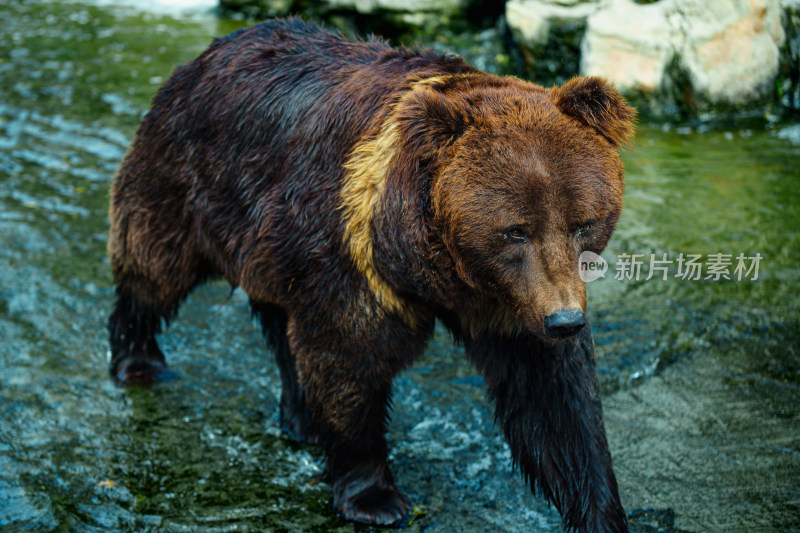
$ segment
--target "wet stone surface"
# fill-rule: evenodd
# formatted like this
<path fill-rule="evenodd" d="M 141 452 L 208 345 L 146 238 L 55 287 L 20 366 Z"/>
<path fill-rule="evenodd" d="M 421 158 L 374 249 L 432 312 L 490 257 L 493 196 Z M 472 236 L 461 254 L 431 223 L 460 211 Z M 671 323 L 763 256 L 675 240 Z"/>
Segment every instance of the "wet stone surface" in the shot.
<path fill-rule="evenodd" d="M 317 449 L 297 447 L 278 430 L 279 377 L 276 366 L 248 312 L 245 295 L 214 282 L 195 292 L 160 342 L 178 379 L 145 390 L 114 387 L 106 373 L 107 342 L 104 324 L 111 307 L 113 290 L 105 256 L 108 191 L 112 175 L 155 91 L 175 66 L 197 55 L 211 39 L 243 24 L 200 15 L 169 15 L 111 6 L 12 0 L 0 5 L 0 288 L 0 525 L 2 531 L 350 531 L 367 529 L 340 521 L 328 508 L 330 489 L 320 481 L 321 457 Z M 625 154 L 627 187 L 624 214 L 605 257 L 611 263 L 605 278 L 588 284 L 590 316 L 596 336 L 609 438 L 622 496 L 633 531 L 800 531 L 800 267 L 800 199 L 797 125 L 761 123 L 700 126 L 650 124 L 642 122 L 634 151 Z M 394 413 L 389 435 L 397 483 L 426 514 L 408 529 L 433 532 L 560 531 L 558 514 L 529 492 L 512 468 L 510 454 L 494 424 L 480 379 L 444 332 L 438 330 L 423 358 L 396 381 Z M 762 255 L 757 281 L 676 279 L 677 263 L 670 266 L 667 280 L 615 280 L 622 253 L 651 255 L 716 254 Z"/>

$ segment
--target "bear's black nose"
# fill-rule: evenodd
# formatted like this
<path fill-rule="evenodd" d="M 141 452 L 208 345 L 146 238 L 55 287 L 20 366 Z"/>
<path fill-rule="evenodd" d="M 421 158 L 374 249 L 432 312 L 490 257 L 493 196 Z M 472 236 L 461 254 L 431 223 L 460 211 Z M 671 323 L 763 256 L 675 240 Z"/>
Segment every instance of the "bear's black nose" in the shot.
<path fill-rule="evenodd" d="M 561 309 L 547 316 L 545 316 L 543 322 L 546 335 L 552 338 L 565 338 L 576 334 L 586 323 L 584 313 L 579 309 Z"/>

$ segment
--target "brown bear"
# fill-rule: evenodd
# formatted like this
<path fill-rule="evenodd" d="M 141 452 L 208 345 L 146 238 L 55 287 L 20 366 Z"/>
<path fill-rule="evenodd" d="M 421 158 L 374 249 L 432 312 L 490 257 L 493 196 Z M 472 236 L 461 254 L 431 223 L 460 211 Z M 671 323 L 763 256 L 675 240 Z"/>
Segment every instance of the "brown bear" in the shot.
<path fill-rule="evenodd" d="M 378 525 L 402 525 L 411 504 L 395 486 L 387 461 L 386 431 L 392 378 L 420 356 L 438 318 L 464 346 L 486 383 L 515 462 L 530 485 L 558 507 L 566 527 L 583 531 L 626 531 L 626 516 L 620 503 L 603 424 L 592 337 L 584 316 L 586 298 L 577 263 L 581 251 L 602 252 L 620 215 L 624 170 L 617 150 L 632 134 L 634 112 L 615 89 L 599 78 L 578 78 L 550 90 L 518 79 L 485 74 L 457 58 L 417 49 L 395 49 L 378 39 L 356 42 L 297 19 L 265 22 L 216 40 L 198 59 L 178 68 L 157 94 L 112 184 L 109 251 L 118 298 L 109 322 L 112 377 L 124 384 L 152 383 L 167 371 L 155 337 L 195 286 L 218 275 L 246 292 L 277 357 L 282 379 L 281 424 L 296 439 L 317 442 L 324 451 L 334 510 L 347 520 Z"/>

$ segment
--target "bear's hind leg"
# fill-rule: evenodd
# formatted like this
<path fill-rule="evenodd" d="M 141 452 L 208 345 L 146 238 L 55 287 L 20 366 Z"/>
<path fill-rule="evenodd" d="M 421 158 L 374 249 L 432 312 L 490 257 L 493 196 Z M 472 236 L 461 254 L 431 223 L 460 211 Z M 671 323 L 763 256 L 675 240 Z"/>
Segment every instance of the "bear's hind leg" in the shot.
<path fill-rule="evenodd" d="M 254 314 L 259 318 L 263 332 L 269 344 L 274 351 L 279 368 L 282 384 L 282 391 L 280 405 L 280 428 L 293 439 L 301 443 L 317 443 L 317 437 L 312 428 L 310 415 L 306 407 L 304 391 L 299 383 L 295 360 L 290 348 L 286 333 L 287 329 L 287 316 L 285 311 L 279 307 L 272 304 L 251 301 L 251 307 Z"/>
<path fill-rule="evenodd" d="M 111 353 L 109 368 L 111 376 L 119 383 L 126 385 L 148 385 L 174 376 L 167 369 L 165 358 L 158 345 L 155 337 L 176 315 L 180 304 L 188 295 L 191 290 L 213 274 L 211 268 L 204 268 L 200 261 L 192 263 L 195 268 L 188 269 L 184 276 L 164 276 L 160 282 L 154 282 L 140 275 L 116 274 L 117 301 L 108 323 Z"/>
<path fill-rule="evenodd" d="M 138 167 L 126 162 L 112 190 L 111 221 L 108 250 L 116 288 L 117 301 L 108 322 L 111 353 L 109 370 L 112 377 L 119 383 L 127 385 L 146 385 L 169 377 L 164 356 L 158 346 L 155 335 L 176 315 L 179 306 L 193 288 L 218 272 L 202 254 L 195 240 L 191 217 L 175 217 L 185 210 L 180 197 L 167 204 L 168 195 L 156 187 L 142 190 L 148 177 L 130 173 Z"/>
<path fill-rule="evenodd" d="M 113 380 L 125 385 L 146 385 L 165 379 L 171 375 L 167 370 L 165 359 L 155 339 L 155 335 L 160 332 L 162 320 L 169 320 L 177 311 L 177 304 L 166 307 L 158 307 L 147 305 L 124 289 L 118 286 L 117 291 L 117 301 L 114 310 L 109 319 L 108 327 L 110 338 L 111 358 L 109 362 L 109 370 Z"/>
<path fill-rule="evenodd" d="M 118 256 L 112 255 L 112 264 L 116 285 L 117 301 L 108 323 L 110 338 L 111 357 L 109 363 L 110 374 L 118 383 L 126 385 L 146 385 L 171 377 L 163 354 L 158 346 L 155 336 L 175 317 L 179 306 L 192 289 L 213 274 L 212 269 L 199 260 L 187 260 L 189 248 L 175 248 L 175 253 L 183 252 L 178 256 L 185 261 L 175 261 L 182 268 L 168 269 L 157 269 L 131 268 L 120 261 Z"/>

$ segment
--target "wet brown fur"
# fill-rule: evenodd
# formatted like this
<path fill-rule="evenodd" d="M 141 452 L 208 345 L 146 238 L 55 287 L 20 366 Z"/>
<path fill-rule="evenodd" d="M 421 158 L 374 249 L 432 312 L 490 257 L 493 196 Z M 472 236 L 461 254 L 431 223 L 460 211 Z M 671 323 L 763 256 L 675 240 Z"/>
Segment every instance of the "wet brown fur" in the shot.
<path fill-rule="evenodd" d="M 397 525 L 409 512 L 409 503 L 393 485 L 385 438 L 392 378 L 421 354 L 437 317 L 451 330 L 485 378 L 515 460 L 532 486 L 556 504 L 568 527 L 586 531 L 626 530 L 603 429 L 590 331 L 557 343 L 544 337 L 541 318 L 561 308 L 586 308 L 585 290 L 578 276 L 577 256 L 582 250 L 603 251 L 620 213 L 623 185 L 618 148 L 631 138 L 633 112 L 615 90 L 599 78 L 579 78 L 549 90 L 524 81 L 485 74 L 457 59 L 417 50 L 394 50 L 381 41 L 353 42 L 295 19 L 260 24 L 215 41 L 198 59 L 179 68 L 159 92 L 115 178 L 111 196 L 109 252 L 119 299 L 110 320 L 113 376 L 124 383 L 148 382 L 167 367 L 154 338 L 192 289 L 210 277 L 223 277 L 246 292 L 278 359 L 282 376 L 281 424 L 298 439 L 318 442 L 325 452 L 335 511 L 352 521 Z M 525 242 L 510 242 L 507 231 L 512 226 L 524 229 Z M 578 236 L 576 229 L 589 221 L 592 229 Z"/>

